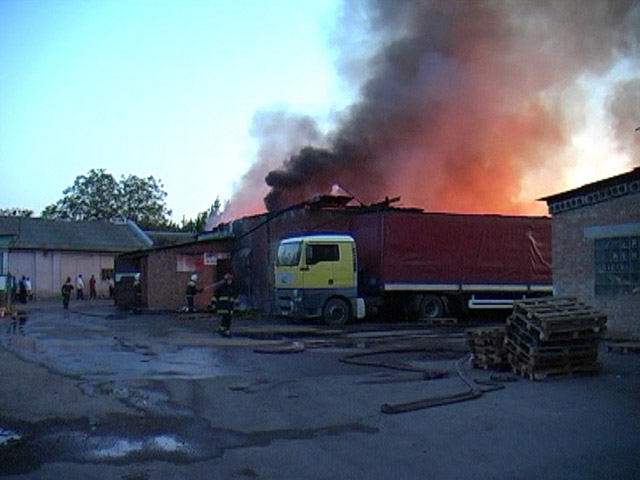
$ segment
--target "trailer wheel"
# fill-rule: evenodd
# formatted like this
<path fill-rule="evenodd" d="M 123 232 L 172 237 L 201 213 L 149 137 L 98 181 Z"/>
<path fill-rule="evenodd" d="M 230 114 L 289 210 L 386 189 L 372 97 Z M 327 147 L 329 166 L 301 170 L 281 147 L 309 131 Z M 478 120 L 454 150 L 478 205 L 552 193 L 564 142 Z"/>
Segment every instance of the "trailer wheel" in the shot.
<path fill-rule="evenodd" d="M 443 316 L 444 310 L 444 305 L 442 301 L 438 296 L 434 295 L 425 295 L 422 299 L 420 303 L 419 312 L 419 319 L 430 319 L 439 318 Z"/>
<path fill-rule="evenodd" d="M 350 320 L 351 314 L 349 306 L 345 300 L 337 297 L 333 297 L 326 302 L 323 309 L 323 319 L 326 324 L 331 325 L 344 325 Z"/>

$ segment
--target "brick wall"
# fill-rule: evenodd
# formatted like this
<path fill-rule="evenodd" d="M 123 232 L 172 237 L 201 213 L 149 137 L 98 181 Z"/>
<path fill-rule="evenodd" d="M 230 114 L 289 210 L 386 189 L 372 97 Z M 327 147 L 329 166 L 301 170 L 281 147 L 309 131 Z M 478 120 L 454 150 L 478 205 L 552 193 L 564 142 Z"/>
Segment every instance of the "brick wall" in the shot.
<path fill-rule="evenodd" d="M 629 338 L 640 339 L 640 294 L 631 295 L 595 296 L 594 253 L 594 239 L 585 237 L 585 227 L 603 226 L 634 223 L 640 222 L 640 192 L 610 199 L 604 202 L 555 214 L 552 219 L 553 280 L 556 294 L 577 296 L 581 300 L 605 311 L 609 316 L 609 327 L 608 336 L 614 338 Z"/>
<path fill-rule="evenodd" d="M 195 296 L 195 305 L 198 310 L 203 310 L 209 305 L 213 292 L 212 283 L 228 270 L 228 265 L 204 265 L 201 260 L 193 271 L 178 271 L 177 267 L 180 256 L 191 256 L 199 259 L 203 258 L 204 253 L 231 253 L 233 244 L 229 241 L 211 241 L 180 247 L 167 248 L 149 252 L 143 260 L 142 267 L 143 296 L 146 300 L 148 308 L 155 310 L 176 310 L 186 305 L 185 289 L 193 273 L 198 273 L 198 280 L 197 284 L 199 288 L 209 287 L 202 293 Z M 224 267 L 225 272 L 217 272 Z"/>

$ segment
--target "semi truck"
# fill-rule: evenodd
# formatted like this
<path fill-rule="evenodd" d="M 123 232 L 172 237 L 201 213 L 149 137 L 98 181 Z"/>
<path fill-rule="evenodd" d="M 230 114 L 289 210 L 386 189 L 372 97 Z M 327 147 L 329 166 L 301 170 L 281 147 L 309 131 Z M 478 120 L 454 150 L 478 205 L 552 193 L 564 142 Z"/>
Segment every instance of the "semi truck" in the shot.
<path fill-rule="evenodd" d="M 300 318 L 321 318 L 328 324 L 342 324 L 381 312 L 405 319 L 432 319 L 459 315 L 473 309 L 511 309 L 515 300 L 552 294 L 551 255 L 551 221 L 549 217 L 430 213 L 394 209 L 385 211 L 352 215 L 349 230 L 345 232 L 310 232 L 287 236 L 278 242 L 275 271 L 275 302 L 278 315 Z"/>

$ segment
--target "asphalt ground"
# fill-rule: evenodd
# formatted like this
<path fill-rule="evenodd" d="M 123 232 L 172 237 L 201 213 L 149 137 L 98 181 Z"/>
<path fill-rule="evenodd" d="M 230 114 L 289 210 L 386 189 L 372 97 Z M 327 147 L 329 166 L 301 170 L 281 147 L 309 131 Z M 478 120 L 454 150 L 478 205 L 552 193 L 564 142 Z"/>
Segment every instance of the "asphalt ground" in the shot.
<path fill-rule="evenodd" d="M 72 302 L 71 311 L 63 311 L 61 302 L 37 302 L 27 305 L 23 317 L 0 319 L 0 475 L 28 479 L 167 479 L 252 478 L 271 479 L 308 478 L 419 479 L 638 478 L 640 447 L 640 355 L 611 352 L 602 344 L 599 354 L 602 373 L 588 376 L 559 376 L 536 382 L 502 373 L 492 381 L 500 390 L 474 382 L 492 380 L 492 372 L 470 368 L 463 326 L 454 327 L 396 323 L 362 323 L 338 329 L 251 315 L 235 319 L 231 339 L 217 335 L 218 319 L 207 314 L 145 313 L 118 312 L 108 301 Z M 452 398 L 471 389 L 488 391 L 470 400 L 393 415 L 384 413 L 382 406 L 435 398 Z"/>

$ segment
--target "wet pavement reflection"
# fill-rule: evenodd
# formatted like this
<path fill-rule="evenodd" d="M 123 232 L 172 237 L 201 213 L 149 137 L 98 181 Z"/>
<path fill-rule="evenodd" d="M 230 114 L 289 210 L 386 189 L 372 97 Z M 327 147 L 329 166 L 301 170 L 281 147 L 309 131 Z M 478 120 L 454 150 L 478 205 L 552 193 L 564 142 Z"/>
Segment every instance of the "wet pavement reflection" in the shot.
<path fill-rule="evenodd" d="M 230 355 L 217 346 L 206 342 L 213 337 L 213 319 L 207 319 L 189 324 L 182 322 L 174 315 L 129 315 L 117 313 L 111 308 L 84 310 L 58 311 L 55 307 L 50 310 L 45 308 L 34 309 L 19 317 L 2 320 L 2 344 L 15 353 L 66 375 L 78 375 L 88 379 L 107 377 L 124 380 L 135 378 L 155 379 L 170 378 L 204 378 L 227 374 L 232 371 L 224 360 Z M 235 369 L 238 365 L 233 361 L 232 365 Z"/>

